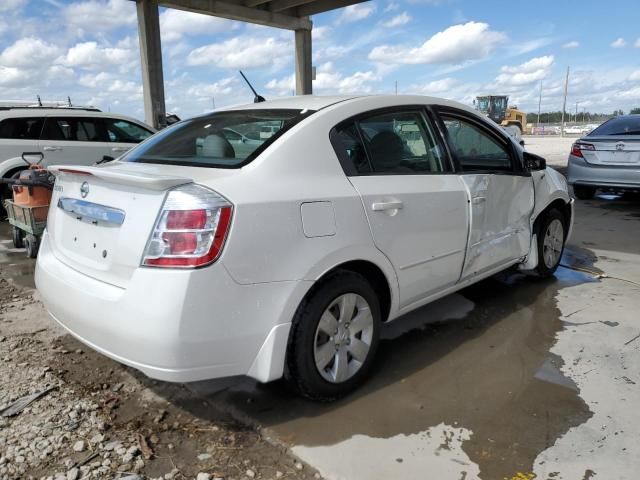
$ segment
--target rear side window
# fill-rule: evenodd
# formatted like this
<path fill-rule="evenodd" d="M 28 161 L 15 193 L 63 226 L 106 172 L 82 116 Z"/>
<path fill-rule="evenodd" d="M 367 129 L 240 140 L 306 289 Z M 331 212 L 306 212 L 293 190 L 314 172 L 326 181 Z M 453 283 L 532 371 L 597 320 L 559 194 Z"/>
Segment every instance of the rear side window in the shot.
<path fill-rule="evenodd" d="M 592 131 L 588 136 L 598 136 L 621 135 L 640 135 L 640 115 L 635 115 L 631 116 L 624 116 L 613 118 L 609 120 Z"/>
<path fill-rule="evenodd" d="M 68 117 L 48 117 L 45 122 L 41 138 L 45 140 L 75 141 L 92 142 L 109 142 L 107 130 L 102 119 L 98 118 Z"/>
<path fill-rule="evenodd" d="M 43 117 L 23 117 L 21 118 L 10 118 L 0 121 L 0 138 L 4 139 L 25 140 L 37 140 L 39 139 L 43 124 Z"/>
<path fill-rule="evenodd" d="M 339 126 L 335 132 L 336 148 L 340 149 L 339 155 L 353 165 L 358 174 L 440 173 L 446 170 L 445 157 L 431 129 L 421 112 L 409 111 L 400 111 L 373 115 Z"/>
<path fill-rule="evenodd" d="M 139 143 L 152 135 L 152 132 L 137 125 L 131 122 L 119 119 L 108 119 L 104 119 L 106 127 L 109 141 L 123 143 Z"/>
<path fill-rule="evenodd" d="M 130 162 L 151 163 L 220 168 L 238 168 L 248 163 L 256 157 L 277 138 L 294 125 L 313 112 L 308 110 L 263 110 L 257 109 L 220 112 L 180 122 L 165 129 L 143 144 L 130 151 L 122 160 Z"/>
<path fill-rule="evenodd" d="M 460 118 L 441 115 L 448 133 L 450 146 L 458 159 L 463 171 L 512 171 L 511 157 L 507 147 L 481 128 L 472 123 Z"/>

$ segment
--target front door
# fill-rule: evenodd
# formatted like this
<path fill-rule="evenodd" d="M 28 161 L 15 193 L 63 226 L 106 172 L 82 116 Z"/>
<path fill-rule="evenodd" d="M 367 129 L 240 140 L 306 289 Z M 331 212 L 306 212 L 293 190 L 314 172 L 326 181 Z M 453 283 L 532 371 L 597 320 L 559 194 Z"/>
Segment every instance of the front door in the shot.
<path fill-rule="evenodd" d="M 464 258 L 468 228 L 467 197 L 465 184 L 455 174 L 423 111 L 419 109 L 371 113 L 339 128 L 336 135 L 344 149 L 344 154 L 355 167 L 354 174 L 348 178 L 359 193 L 371 228 L 375 245 L 389 258 L 395 269 L 399 282 L 400 306 L 405 307 L 454 284 L 458 280 Z"/>
<path fill-rule="evenodd" d="M 528 254 L 531 239 L 530 220 L 534 205 L 534 186 L 531 176 L 521 168 L 509 139 L 501 136 L 485 125 L 461 112 L 444 112 L 440 115 L 444 123 L 451 151 L 458 161 L 461 171 L 461 178 L 469 191 L 471 210 L 471 223 L 468 250 L 461 278 L 465 279 L 505 265 Z"/>

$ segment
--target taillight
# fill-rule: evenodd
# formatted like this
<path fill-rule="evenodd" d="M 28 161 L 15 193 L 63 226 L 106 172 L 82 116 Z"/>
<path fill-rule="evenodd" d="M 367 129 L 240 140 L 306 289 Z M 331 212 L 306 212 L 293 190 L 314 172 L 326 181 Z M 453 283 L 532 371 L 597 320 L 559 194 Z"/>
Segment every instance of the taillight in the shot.
<path fill-rule="evenodd" d="M 577 142 L 572 145 L 571 150 L 571 155 L 583 158 L 582 150 L 588 150 L 592 151 L 596 149 L 595 148 L 594 145 L 583 143 L 579 143 Z"/>
<path fill-rule="evenodd" d="M 168 193 L 150 239 L 147 245 L 142 263 L 147 266 L 192 268 L 207 265 L 217 260 L 221 253 L 229 229 L 233 207 L 231 203 L 215 192 L 199 185 L 190 184 L 172 190 Z"/>

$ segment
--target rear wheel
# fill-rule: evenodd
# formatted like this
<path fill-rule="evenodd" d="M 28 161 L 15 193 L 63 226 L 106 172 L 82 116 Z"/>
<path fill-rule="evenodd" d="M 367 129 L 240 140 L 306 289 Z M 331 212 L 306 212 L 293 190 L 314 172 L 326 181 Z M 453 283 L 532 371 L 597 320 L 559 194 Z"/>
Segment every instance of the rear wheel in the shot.
<path fill-rule="evenodd" d="M 333 401 L 349 393 L 364 381 L 370 371 L 378 345 L 381 316 L 379 301 L 372 287 L 362 275 L 353 272 L 343 271 L 330 276 L 314 288 L 300 306 L 293 320 L 286 361 L 285 377 L 301 395 L 316 401 Z"/>
<path fill-rule="evenodd" d="M 13 244 L 15 248 L 24 248 L 24 232 L 16 226 L 12 226 L 12 238 Z"/>
<path fill-rule="evenodd" d="M 574 185 L 573 190 L 576 197 L 581 200 L 588 200 L 593 198 L 597 188 L 593 187 L 580 186 Z"/>
<path fill-rule="evenodd" d="M 537 232 L 538 254 L 538 264 L 535 270 L 540 277 L 545 278 L 552 276 L 556 270 L 560 262 L 562 256 L 566 236 L 564 215 L 557 210 L 554 209 L 549 211 L 545 218 L 541 221 Z"/>
<path fill-rule="evenodd" d="M 27 234 L 24 240 L 25 243 L 26 253 L 29 258 L 36 258 L 38 253 L 39 241 L 37 237 L 32 234 Z"/>

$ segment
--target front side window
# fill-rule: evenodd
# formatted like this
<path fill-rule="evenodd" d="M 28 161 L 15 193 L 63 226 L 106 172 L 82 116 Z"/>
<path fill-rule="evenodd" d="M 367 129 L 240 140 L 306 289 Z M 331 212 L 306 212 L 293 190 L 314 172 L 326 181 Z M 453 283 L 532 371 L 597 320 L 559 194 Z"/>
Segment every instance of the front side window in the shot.
<path fill-rule="evenodd" d="M 23 140 L 37 140 L 39 139 L 43 124 L 43 117 L 20 117 L 18 118 L 10 118 L 0 121 L 0 138 L 4 139 Z"/>
<path fill-rule="evenodd" d="M 441 115 L 447 130 L 451 147 L 459 162 L 463 171 L 512 171 L 511 158 L 507 147 L 482 129 L 471 122 L 457 117 Z"/>
<path fill-rule="evenodd" d="M 137 125 L 131 122 L 119 119 L 103 119 L 106 125 L 109 141 L 123 143 L 139 143 L 152 135 L 152 132 Z"/>
<path fill-rule="evenodd" d="M 98 118 L 68 117 L 48 117 L 45 122 L 41 138 L 45 140 L 75 141 L 90 142 L 108 142 L 109 138 L 108 133 L 103 121 Z"/>
<path fill-rule="evenodd" d="M 202 167 L 225 168 L 239 168 L 252 160 L 279 136 L 313 112 L 297 110 L 275 110 L 258 109 L 218 112 L 205 116 L 186 120 L 171 126 L 156 134 L 153 138 L 130 151 L 122 160 L 130 162 L 168 164 Z"/>
<path fill-rule="evenodd" d="M 446 170 L 444 156 L 441 149 L 421 112 L 392 112 L 375 115 L 346 124 L 336 130 L 336 138 L 339 142 L 343 157 L 348 158 L 359 174 L 380 173 L 384 174 L 403 173 L 438 173 Z"/>

